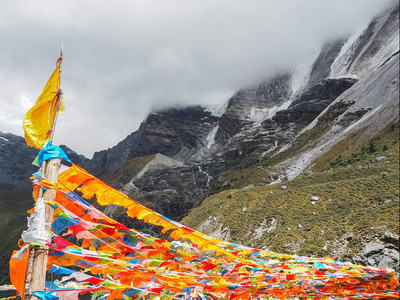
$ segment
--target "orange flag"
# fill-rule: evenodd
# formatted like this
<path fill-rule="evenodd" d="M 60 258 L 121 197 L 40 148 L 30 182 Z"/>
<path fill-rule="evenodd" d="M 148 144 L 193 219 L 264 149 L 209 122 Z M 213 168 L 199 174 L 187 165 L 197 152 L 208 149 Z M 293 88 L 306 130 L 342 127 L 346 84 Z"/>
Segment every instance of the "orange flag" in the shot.
<path fill-rule="evenodd" d="M 22 258 L 18 258 L 16 254 L 17 254 L 18 250 L 15 250 L 9 262 L 10 278 L 11 283 L 14 285 L 17 291 L 21 296 L 22 299 L 26 298 L 25 297 L 24 292 L 25 294 L 25 280 L 27 265 L 28 265 L 29 251 L 26 251 Z"/>

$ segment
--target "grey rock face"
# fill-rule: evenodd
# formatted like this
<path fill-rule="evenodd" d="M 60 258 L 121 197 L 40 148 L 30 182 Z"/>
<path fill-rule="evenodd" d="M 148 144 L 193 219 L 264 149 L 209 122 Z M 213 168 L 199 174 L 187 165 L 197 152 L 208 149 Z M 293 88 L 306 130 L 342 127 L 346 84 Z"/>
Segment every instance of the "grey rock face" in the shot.
<path fill-rule="evenodd" d="M 340 52 L 342 47 L 346 41 L 346 39 L 338 39 L 338 40 L 325 44 L 320 53 L 318 57 L 314 63 L 311 70 L 310 77 L 308 84 L 308 86 L 313 86 L 318 83 L 323 79 L 325 79 L 329 77 L 331 70 L 331 66 L 334 61 Z"/>
<path fill-rule="evenodd" d="M 378 67 L 380 63 L 379 60 L 375 60 L 373 59 L 384 53 L 387 46 L 398 35 L 399 21 L 399 1 L 393 1 L 393 7 L 389 8 L 389 11 L 383 13 L 373 19 L 359 40 L 357 46 L 352 53 L 348 63 L 342 68 L 345 68 L 344 72 L 355 74 L 362 76 L 371 69 Z"/>
<path fill-rule="evenodd" d="M 378 267 L 383 267 L 387 269 L 394 269 L 395 265 L 396 265 L 396 261 L 391 258 L 387 256 L 384 256 L 380 261 L 378 265 Z M 398 257 L 397 260 L 398 262 Z"/>
<path fill-rule="evenodd" d="M 134 157 L 142 157 L 158 153 L 184 161 L 205 145 L 205 138 L 216 125 L 219 118 L 212 115 L 201 106 L 192 106 L 194 107 L 173 108 L 163 111 L 151 113 L 141 125 L 137 131 L 131 134 L 125 139 L 112 148 L 95 153 L 89 168 L 97 177 L 109 170 Z"/>
<path fill-rule="evenodd" d="M 93 157 L 90 162 L 90 166 L 89 169 L 95 176 L 99 176 L 109 170 L 121 164 L 129 159 L 130 151 L 136 141 L 139 132 L 136 131 L 127 136 L 124 140 L 120 142 L 115 146 L 109 149 L 100 151 L 94 153 Z"/>
<path fill-rule="evenodd" d="M 132 182 L 137 189 L 133 191 L 129 194 L 132 198 L 144 204 L 150 208 L 168 217 L 179 221 L 192 207 L 200 202 L 205 192 L 208 178 L 206 174 L 199 172 L 197 167 L 193 166 L 183 166 L 185 167 L 166 168 L 159 170 L 151 170 Z"/>
<path fill-rule="evenodd" d="M 0 132 L 0 189 L 11 190 L 20 189 L 22 186 L 24 189 L 28 189 L 32 186 L 29 178 L 33 172 L 35 172 L 38 168 L 32 165 L 32 163 L 40 150 L 27 146 L 24 138 L 8 133 L 4 133 Z"/>
<path fill-rule="evenodd" d="M 291 104 L 287 110 L 278 111 L 272 119 L 279 124 L 284 124 L 293 123 L 300 124 L 304 126 L 310 123 L 330 104 L 340 95 L 354 84 L 358 80 L 350 78 L 342 78 L 340 79 L 330 79 L 324 80 L 314 85 L 305 92 L 296 100 Z"/>
<path fill-rule="evenodd" d="M 219 124 L 219 128 L 216 137 L 216 142 L 223 143 L 240 131 L 247 125 L 251 125 L 254 121 L 252 121 L 250 116 L 251 110 L 255 108 L 260 109 L 271 108 L 275 106 L 279 106 L 288 100 L 292 94 L 291 85 L 291 75 L 285 74 L 261 83 L 257 86 L 253 88 L 243 89 L 239 90 L 230 100 L 226 111 L 222 116 Z"/>
<path fill-rule="evenodd" d="M 140 125 L 138 137 L 129 154 L 129 158 L 144 156 L 156 153 L 160 153 L 164 155 L 178 159 L 184 160 L 200 148 L 204 146 L 204 140 L 207 135 L 215 126 L 219 118 L 212 115 L 201 106 L 195 106 L 197 107 L 179 108 L 170 109 L 166 111 L 150 114 L 146 120 Z"/>

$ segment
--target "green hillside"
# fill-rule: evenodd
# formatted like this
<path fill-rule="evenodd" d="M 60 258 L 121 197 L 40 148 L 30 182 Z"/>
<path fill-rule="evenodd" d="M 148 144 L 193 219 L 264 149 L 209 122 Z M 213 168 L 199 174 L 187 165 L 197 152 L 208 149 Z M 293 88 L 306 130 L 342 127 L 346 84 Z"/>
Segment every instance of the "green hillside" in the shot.
<path fill-rule="evenodd" d="M 27 210 L 31 209 L 33 205 L 32 191 L 27 191 L 13 192 L 0 190 L 0 218 L 1 222 L 0 231 L 0 241 L 1 239 L 0 248 L 0 280 L 4 280 L 4 282 L 9 282 L 8 274 L 9 272 L 8 268 L 8 263 L 14 249 L 18 249 L 18 241 L 21 237 L 21 234 L 23 230 L 27 229 Z"/>
<path fill-rule="evenodd" d="M 332 256 L 338 259 L 350 259 L 360 252 L 363 244 L 380 238 L 385 232 L 399 233 L 399 123 L 389 126 L 372 140 L 366 142 L 354 152 L 348 154 L 344 149 L 352 148 L 343 142 L 317 161 L 312 170 L 312 174 L 300 176 L 293 180 L 273 185 L 265 185 L 261 175 L 263 170 L 255 166 L 230 173 L 231 177 L 224 175 L 226 180 L 231 180 L 230 185 L 237 187 L 210 196 L 188 214 L 182 221 L 185 225 L 218 237 L 227 238 L 231 241 L 259 248 L 265 247 L 273 251 L 293 254 L 319 256 Z M 376 157 L 387 157 L 378 163 Z M 312 197 L 318 197 L 318 201 L 312 201 Z M 248 185 L 251 177 L 252 185 Z"/>

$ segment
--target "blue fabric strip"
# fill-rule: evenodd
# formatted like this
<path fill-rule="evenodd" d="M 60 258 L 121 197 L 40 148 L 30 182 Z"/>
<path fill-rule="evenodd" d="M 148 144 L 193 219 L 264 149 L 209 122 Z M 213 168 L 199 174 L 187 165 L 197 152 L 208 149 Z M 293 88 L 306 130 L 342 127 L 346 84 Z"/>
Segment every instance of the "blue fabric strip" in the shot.
<path fill-rule="evenodd" d="M 43 161 L 47 161 L 47 160 L 55 158 L 61 158 L 65 160 L 70 162 L 70 160 L 63 150 L 58 146 L 53 145 L 51 141 L 46 144 L 46 145 L 39 153 L 39 165 L 41 166 Z"/>
<path fill-rule="evenodd" d="M 33 295 L 43 300 L 59 300 L 60 298 L 54 295 L 51 295 L 56 292 L 50 292 L 34 291 L 36 292 L 32 292 L 32 296 Z"/>

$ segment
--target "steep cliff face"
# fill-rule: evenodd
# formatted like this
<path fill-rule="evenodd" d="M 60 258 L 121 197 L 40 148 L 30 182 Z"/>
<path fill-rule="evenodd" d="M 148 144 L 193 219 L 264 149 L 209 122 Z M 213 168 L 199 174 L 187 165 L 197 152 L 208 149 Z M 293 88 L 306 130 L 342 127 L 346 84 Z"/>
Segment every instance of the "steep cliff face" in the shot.
<path fill-rule="evenodd" d="M 390 10 L 383 14 L 374 18 L 366 29 L 351 43 L 346 44 L 342 49 L 341 54 L 331 66 L 331 77 L 341 77 L 346 74 L 361 77 L 368 74 L 371 70 L 375 69 L 389 57 L 399 50 L 399 4 L 396 0 L 393 6 Z"/>
<path fill-rule="evenodd" d="M 346 40 L 347 39 L 339 39 L 339 40 L 328 43 L 322 48 L 321 52 L 311 68 L 310 73 L 309 80 L 306 87 L 311 87 L 325 79 L 329 77 L 331 72 L 331 66 L 332 64 L 338 56 Z"/>
<path fill-rule="evenodd" d="M 129 159 L 129 154 L 138 136 L 138 132 L 136 131 L 127 136 L 124 140 L 120 142 L 115 146 L 106 150 L 95 152 L 91 161 L 89 169 L 95 176 L 99 176 L 103 174 L 107 171 L 125 162 Z"/>
<path fill-rule="evenodd" d="M 207 135 L 217 124 L 219 117 L 214 116 L 202 106 L 195 106 L 193 107 L 173 108 L 163 111 L 151 113 L 144 122 L 143 121 L 138 130 L 110 149 L 101 151 L 94 154 L 90 167 L 94 172 L 95 175 L 100 175 L 135 157 L 142 157 L 158 153 L 183 161 L 187 160 L 190 157 L 198 150 L 207 145 Z"/>
<path fill-rule="evenodd" d="M 151 114 L 147 117 L 146 121 L 142 123 L 138 131 L 138 136 L 135 143 L 130 152 L 129 158 L 149 155 L 155 153 L 159 153 L 180 160 L 185 160 L 193 154 L 197 150 L 206 145 L 206 136 L 215 126 L 219 118 L 214 116 L 204 108 L 199 106 L 184 108 L 173 108 L 166 111 Z"/>
<path fill-rule="evenodd" d="M 309 167 L 313 161 L 325 153 L 342 140 L 358 131 L 365 132 L 351 145 L 355 148 L 370 139 L 389 124 L 398 121 L 399 101 L 399 46 L 398 42 L 399 26 L 399 7 L 397 3 L 392 10 L 375 19 L 353 44 L 347 46 L 347 50 L 343 52 L 342 57 L 338 57 L 329 79 L 342 80 L 340 76 L 355 76 L 359 78 L 358 82 L 352 81 L 352 87 L 344 91 L 319 115 L 302 132 L 310 132 L 316 127 L 328 129 L 322 137 L 310 148 L 278 165 L 278 169 L 285 173 L 285 178 L 294 178 Z M 295 138 L 290 144 L 285 146 L 283 150 L 289 149 L 293 145 L 299 142 Z M 392 42 L 397 41 L 396 47 Z M 350 72 L 345 74 L 344 70 Z M 301 134 L 297 139 L 302 138 Z"/>
<path fill-rule="evenodd" d="M 253 156 L 252 161 L 274 148 L 290 143 L 307 125 L 311 123 L 333 102 L 347 90 L 352 90 L 353 84 L 377 68 L 398 51 L 398 3 L 391 10 L 375 18 L 367 28 L 356 36 L 329 42 L 321 50 L 320 54 L 310 68 L 301 86 L 296 86 L 292 71 L 261 82 L 249 88 L 242 88 L 228 100 L 225 111 L 218 117 L 201 107 L 177 108 L 150 114 L 137 131 L 133 133 L 113 148 L 96 153 L 89 168 L 98 176 L 130 159 L 159 153 L 190 164 L 207 164 L 208 161 L 223 160 L 226 166 L 220 165 L 221 171 L 241 162 L 247 157 Z M 368 106 L 355 111 L 348 112 L 341 122 L 349 126 L 368 111 Z M 349 106 L 348 102 L 341 101 L 333 106 L 345 114 Z"/>
<path fill-rule="evenodd" d="M 289 100 L 292 94 L 291 81 L 291 74 L 285 74 L 264 82 L 262 82 L 253 88 L 241 89 L 229 100 L 227 108 L 225 112 L 221 117 L 215 139 L 217 143 L 224 143 L 236 134 L 240 132 L 243 128 L 256 122 L 260 122 L 271 116 L 276 109 L 277 108 Z"/>
<path fill-rule="evenodd" d="M 31 186 L 29 179 L 32 173 L 36 171 L 37 167 L 33 166 L 32 163 L 36 156 L 38 151 L 34 148 L 27 147 L 24 138 L 8 133 L 4 133 L 0 132 L 0 183 L 1 189 L 9 190 L 20 189 L 29 189 Z"/>
<path fill-rule="evenodd" d="M 277 111 L 275 115 L 272 118 L 273 121 L 277 122 L 279 126 L 285 126 L 283 124 L 296 123 L 296 126 L 302 126 L 307 125 L 313 121 L 320 113 L 340 95 L 354 84 L 358 80 L 350 78 L 341 78 L 339 79 L 325 79 L 312 86 L 307 90 L 301 94 L 299 98 L 292 102 L 288 108 L 283 110 Z"/>

